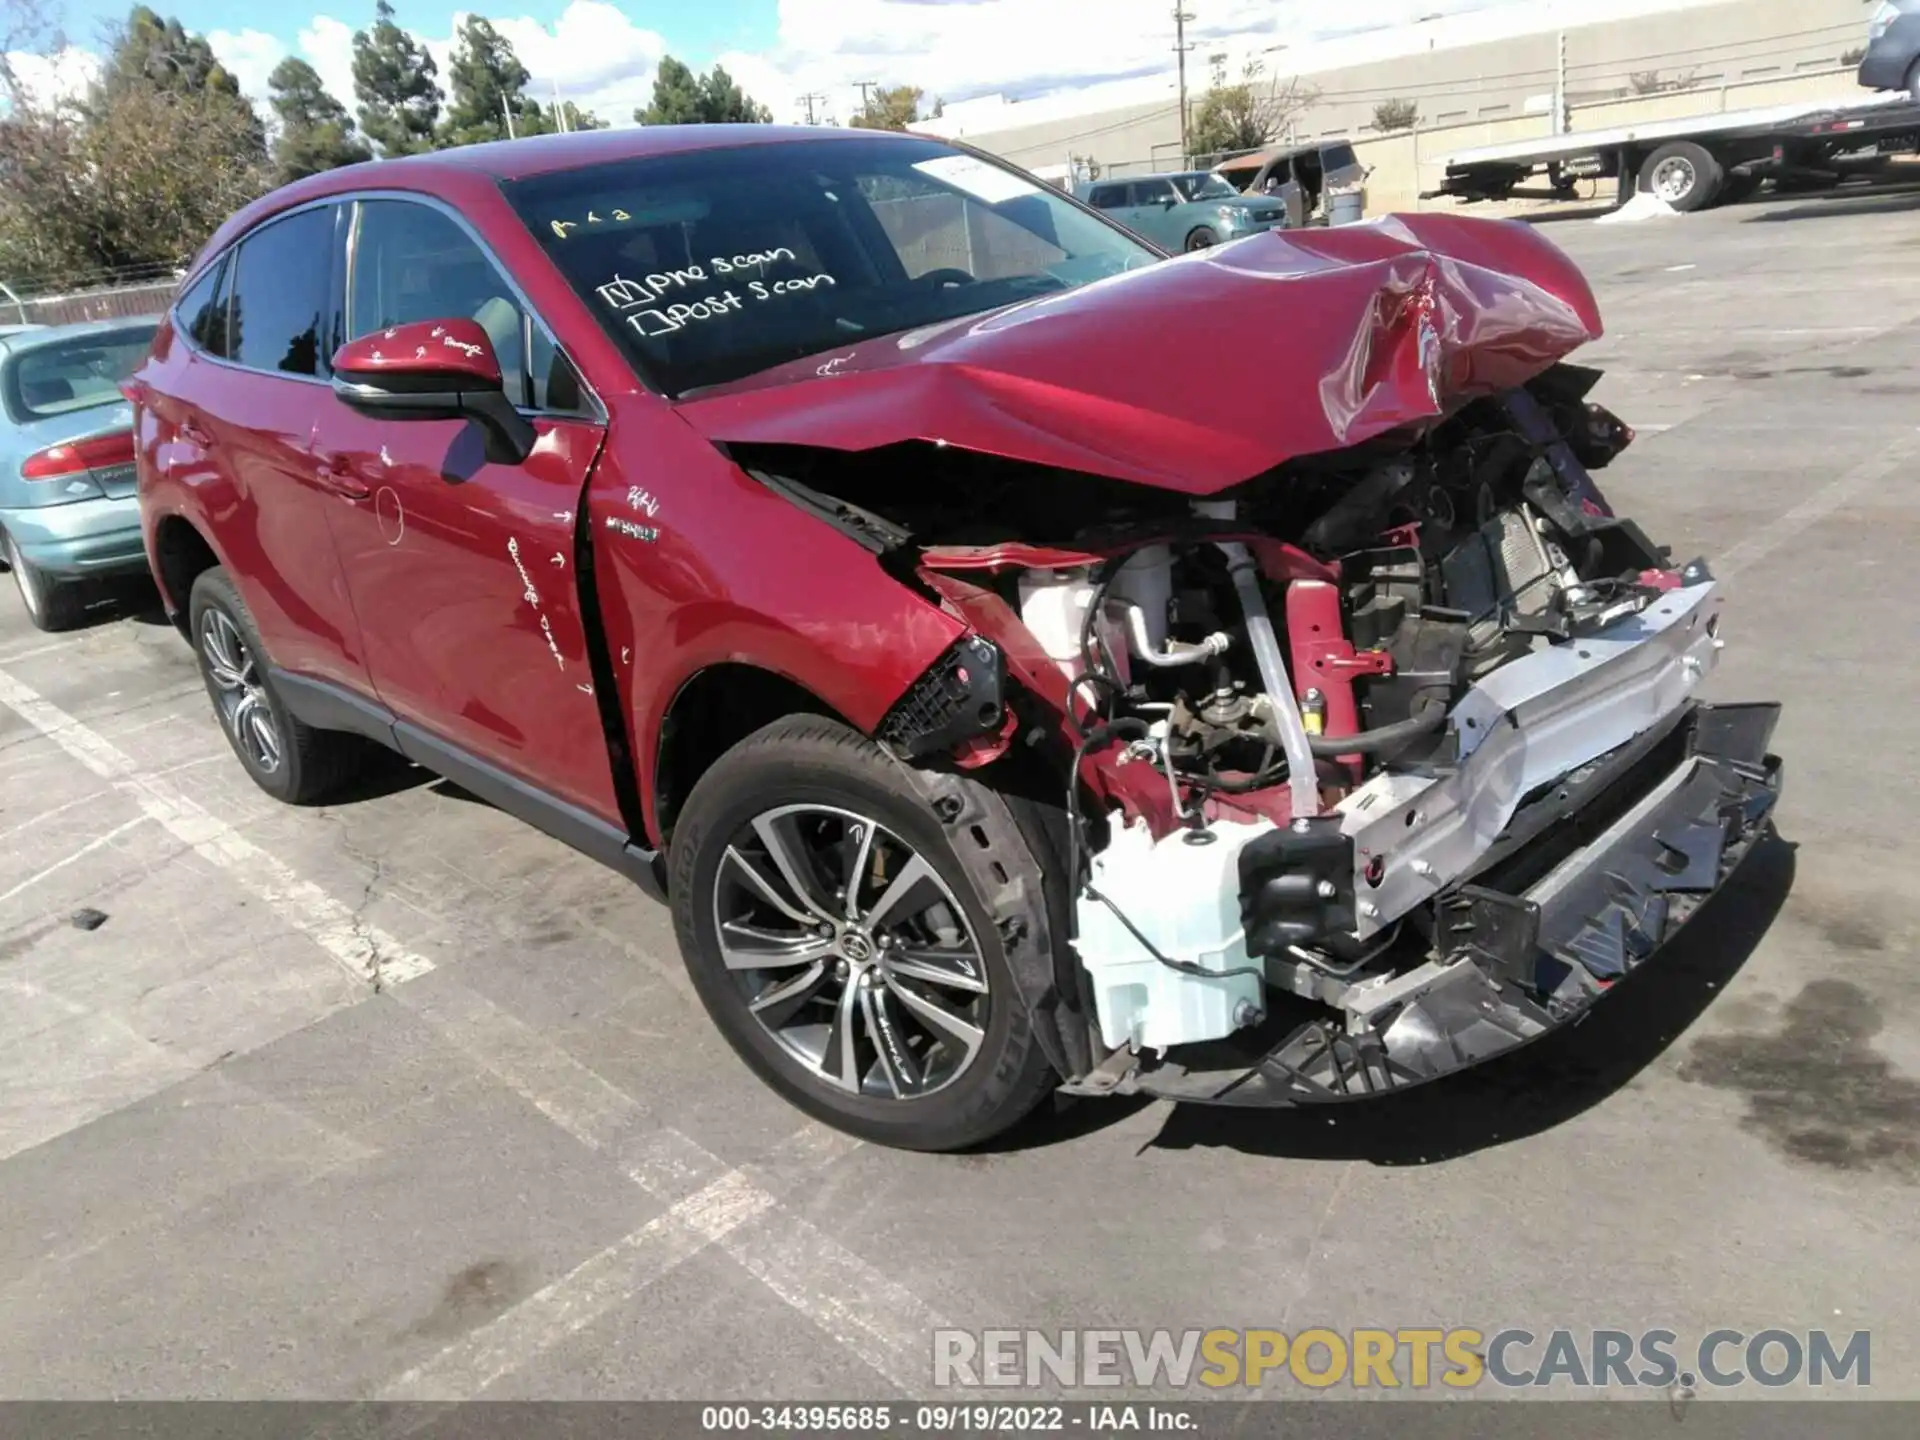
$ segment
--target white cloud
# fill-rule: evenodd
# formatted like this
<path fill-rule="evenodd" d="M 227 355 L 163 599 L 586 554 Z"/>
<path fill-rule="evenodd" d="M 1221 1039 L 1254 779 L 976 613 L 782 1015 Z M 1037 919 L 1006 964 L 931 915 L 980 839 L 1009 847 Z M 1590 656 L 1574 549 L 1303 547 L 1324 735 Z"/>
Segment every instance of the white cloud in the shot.
<path fill-rule="evenodd" d="M 50 56 L 19 52 L 8 52 L 7 63 L 29 100 L 36 105 L 45 105 L 62 99 L 77 98 L 84 94 L 98 76 L 100 67 L 99 56 L 75 46 L 68 46 Z"/>
<path fill-rule="evenodd" d="M 646 103 L 658 59 L 666 52 L 666 40 L 657 32 L 635 25 L 617 7 L 602 0 L 573 0 L 550 27 L 528 17 L 488 17 L 531 73 L 530 91 L 536 99 L 548 100 L 557 87 L 562 96 L 615 122 L 627 122 L 634 106 Z M 352 111 L 357 108 L 353 93 L 352 38 L 355 28 L 332 16 L 318 15 L 299 33 L 294 52 L 314 66 L 328 90 Z M 269 73 L 290 51 L 276 38 L 256 29 L 209 32 L 209 42 L 249 95 L 264 103 Z M 443 91 L 455 33 L 469 12 L 453 12 L 445 35 L 419 35 L 438 67 Z"/>

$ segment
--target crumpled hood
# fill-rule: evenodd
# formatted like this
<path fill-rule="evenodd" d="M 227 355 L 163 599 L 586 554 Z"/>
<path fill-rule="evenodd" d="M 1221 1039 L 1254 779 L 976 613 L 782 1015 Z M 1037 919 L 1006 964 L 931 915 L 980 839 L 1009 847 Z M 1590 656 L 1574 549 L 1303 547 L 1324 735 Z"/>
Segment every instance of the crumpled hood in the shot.
<path fill-rule="evenodd" d="M 1573 261 L 1529 225 L 1446 215 L 1407 215 L 1343 227 L 1269 232 L 1123 274 L 1069 292 L 791 362 L 685 401 L 678 412 L 701 433 L 718 442 L 809 445 L 852 452 L 919 439 L 1203 496 L 1228 488 L 1291 458 L 1334 450 L 1450 412 L 1470 398 L 1513 388 L 1603 332 L 1594 296 Z"/>

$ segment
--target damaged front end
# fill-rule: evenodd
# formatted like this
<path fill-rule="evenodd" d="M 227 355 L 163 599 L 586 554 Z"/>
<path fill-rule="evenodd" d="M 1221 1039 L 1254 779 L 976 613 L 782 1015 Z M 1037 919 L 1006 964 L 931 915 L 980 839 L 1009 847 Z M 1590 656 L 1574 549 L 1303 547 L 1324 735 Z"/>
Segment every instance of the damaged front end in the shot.
<path fill-rule="evenodd" d="M 1630 430 L 1587 398 L 1599 375 L 1559 360 L 1580 337 L 1558 333 L 1522 377 L 1479 365 L 1462 319 L 1417 286 L 1398 296 L 1423 325 L 1376 307 L 1359 359 L 1381 427 L 1347 434 L 1342 447 L 1282 455 L 1252 480 L 1206 488 L 1159 485 L 1117 463 L 1105 474 L 913 436 L 865 449 L 774 443 L 765 432 L 731 444 L 744 469 L 860 540 L 899 578 L 968 623 L 970 633 L 893 709 L 878 738 L 912 762 L 1050 778 L 1062 806 L 1075 971 L 1051 976 L 1047 1024 L 1084 1033 L 1050 1038 L 1069 1090 L 1248 1105 L 1319 1103 L 1388 1093 L 1488 1059 L 1572 1020 L 1658 950 L 1727 878 L 1764 831 L 1781 779 L 1768 747 L 1778 707 L 1708 705 L 1696 698 L 1722 647 L 1719 589 L 1704 561 L 1679 565 L 1606 504 L 1591 478 L 1633 440 Z"/>

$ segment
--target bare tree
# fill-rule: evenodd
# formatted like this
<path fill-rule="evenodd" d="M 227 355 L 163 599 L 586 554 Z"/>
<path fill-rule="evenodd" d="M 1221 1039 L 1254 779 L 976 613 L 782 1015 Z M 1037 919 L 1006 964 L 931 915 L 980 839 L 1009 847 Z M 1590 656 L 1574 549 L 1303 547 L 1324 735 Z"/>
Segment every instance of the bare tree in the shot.
<path fill-rule="evenodd" d="M 1698 68 L 1667 77 L 1659 70 L 1632 73 L 1629 77 L 1629 85 L 1633 95 L 1648 96 L 1685 91 L 1695 88 L 1698 83 Z"/>
<path fill-rule="evenodd" d="M 1319 91 L 1301 84 L 1297 78 L 1282 82 L 1266 79 L 1261 61 L 1248 61 L 1237 81 L 1228 82 L 1224 60 L 1216 58 L 1210 88 L 1203 96 L 1189 130 L 1189 144 L 1194 155 L 1218 155 L 1260 148 L 1283 133 L 1289 121 L 1318 101 Z"/>

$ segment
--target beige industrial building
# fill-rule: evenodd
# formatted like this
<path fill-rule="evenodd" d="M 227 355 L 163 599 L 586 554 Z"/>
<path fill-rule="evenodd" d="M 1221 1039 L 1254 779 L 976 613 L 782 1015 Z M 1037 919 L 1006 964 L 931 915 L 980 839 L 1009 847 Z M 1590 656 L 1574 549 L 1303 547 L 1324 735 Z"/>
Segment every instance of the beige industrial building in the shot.
<path fill-rule="evenodd" d="M 1360 42 L 1188 56 L 1189 106 L 1197 105 L 1216 63 L 1236 76 L 1249 58 L 1258 59 L 1267 85 L 1314 92 L 1319 97 L 1290 117 L 1290 138 L 1304 140 L 1342 134 L 1361 142 L 1377 138 L 1376 108 L 1389 100 L 1412 104 L 1420 131 L 1456 131 L 1537 117 L 1543 133 L 1551 133 L 1557 95 L 1566 112 L 1652 95 L 1672 103 L 1697 95 L 1700 109 L 1732 108 L 1741 93 L 1769 90 L 1796 77 L 1827 76 L 1845 92 L 1844 70 L 1865 46 L 1870 7 L 1856 0 L 1621 0 L 1613 5 L 1544 2 L 1521 13 L 1433 20 L 1373 39 L 1369 49 L 1395 52 L 1356 63 L 1324 66 L 1362 48 Z M 941 120 L 914 127 L 959 138 L 1051 178 L 1090 161 L 1109 174 L 1180 168 L 1182 158 L 1179 94 L 1170 57 L 1168 74 L 1069 96 L 1010 103 L 996 97 L 949 106 Z M 1504 33 L 1480 39 L 1496 23 Z"/>

